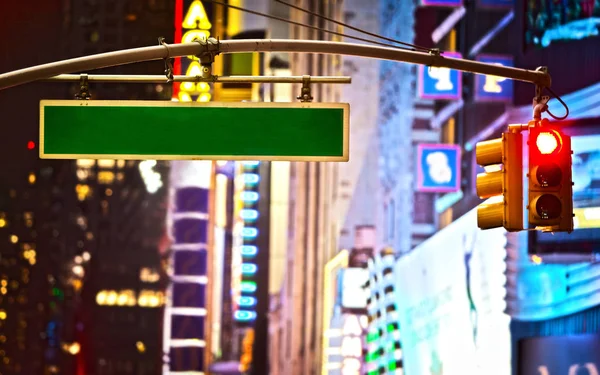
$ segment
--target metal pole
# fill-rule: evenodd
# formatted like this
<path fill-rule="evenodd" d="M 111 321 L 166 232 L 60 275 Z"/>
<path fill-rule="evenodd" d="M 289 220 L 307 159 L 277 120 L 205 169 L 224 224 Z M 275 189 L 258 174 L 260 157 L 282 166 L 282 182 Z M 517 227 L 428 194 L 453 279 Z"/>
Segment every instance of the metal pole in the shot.
<path fill-rule="evenodd" d="M 172 82 L 205 82 L 228 83 L 303 83 L 303 76 L 215 76 L 207 78 L 203 78 L 199 76 L 193 76 L 175 75 Z M 129 83 L 167 83 L 167 77 L 163 75 L 87 75 L 88 82 Z M 343 84 L 347 84 L 351 83 L 351 77 L 347 76 L 310 76 L 311 83 Z M 44 80 L 48 81 L 77 82 L 81 80 L 81 75 L 73 74 L 63 74 L 49 78 Z"/>
<path fill-rule="evenodd" d="M 107 67 L 144 61 L 162 59 L 190 55 L 200 55 L 224 53 L 268 52 L 317 53 L 347 55 L 381 59 L 418 64 L 436 67 L 442 67 L 480 74 L 497 76 L 522 81 L 530 82 L 543 87 L 550 87 L 551 79 L 548 73 L 491 64 L 467 60 L 450 58 L 435 54 L 393 48 L 347 43 L 322 41 L 292 40 L 251 39 L 247 40 L 226 40 L 212 43 L 200 42 L 156 46 L 132 49 L 99 54 L 50 63 L 6 73 L 0 75 L 0 89 L 2 89 L 52 77 L 61 74 L 86 71 Z"/>

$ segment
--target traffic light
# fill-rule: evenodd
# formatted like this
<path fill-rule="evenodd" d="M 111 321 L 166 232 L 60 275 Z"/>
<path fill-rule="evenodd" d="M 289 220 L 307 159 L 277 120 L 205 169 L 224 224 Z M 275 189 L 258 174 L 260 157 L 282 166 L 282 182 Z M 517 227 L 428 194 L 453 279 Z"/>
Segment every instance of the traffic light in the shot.
<path fill-rule="evenodd" d="M 529 171 L 528 175 L 529 189 L 528 219 L 530 228 L 535 228 L 545 231 L 564 231 L 569 232 L 573 231 L 572 160 L 571 141 L 570 137 L 562 133 L 559 129 L 548 126 L 547 120 L 542 120 L 541 126 L 534 123 L 529 128 Z"/>
<path fill-rule="evenodd" d="M 477 195 L 481 198 L 494 198 L 480 205 L 477 210 L 478 228 L 485 229 L 503 227 L 509 231 L 518 231 L 523 229 L 523 181 L 522 138 L 520 125 L 513 128 L 509 125 L 509 131 L 503 133 L 502 138 L 476 143 L 476 162 L 485 168 L 486 172 L 478 175 L 476 182 Z"/>

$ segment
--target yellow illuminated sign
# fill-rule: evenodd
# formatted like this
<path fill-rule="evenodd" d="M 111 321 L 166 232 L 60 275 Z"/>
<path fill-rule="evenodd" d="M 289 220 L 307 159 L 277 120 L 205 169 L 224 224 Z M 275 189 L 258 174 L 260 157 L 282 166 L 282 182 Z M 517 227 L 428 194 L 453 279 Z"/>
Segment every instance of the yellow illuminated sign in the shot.
<path fill-rule="evenodd" d="M 501 93 L 502 91 L 502 87 L 498 84 L 506 80 L 506 78 L 490 75 L 486 75 L 485 78 L 485 82 L 483 88 L 484 91 L 488 93 Z M 499 63 L 495 63 L 495 65 L 502 66 L 504 66 L 503 65 Z"/>
<path fill-rule="evenodd" d="M 248 329 L 246 332 L 244 337 L 242 341 L 242 354 L 240 360 L 240 368 L 243 373 L 249 369 L 253 359 L 252 351 L 254 342 L 254 329 Z"/>
<path fill-rule="evenodd" d="M 206 40 L 210 35 L 210 30 L 212 26 L 209 20 L 204 7 L 200 0 L 195 0 L 190 6 L 181 25 L 186 31 L 182 37 L 182 43 L 188 43 L 197 40 Z M 193 96 L 197 96 L 196 102 L 207 102 L 211 100 L 210 87 L 207 83 L 201 83 L 185 82 L 180 85 L 180 90 L 178 96 L 178 100 L 182 102 L 188 102 L 193 101 Z M 190 61 L 185 74 L 189 76 L 201 76 L 201 66 L 196 56 L 187 56 L 186 58 Z"/>
<path fill-rule="evenodd" d="M 200 0 L 195 0 L 190 6 L 186 15 L 183 22 L 183 28 L 190 29 L 202 29 L 206 30 L 211 29 L 212 25 L 209 20 L 204 7 Z"/>

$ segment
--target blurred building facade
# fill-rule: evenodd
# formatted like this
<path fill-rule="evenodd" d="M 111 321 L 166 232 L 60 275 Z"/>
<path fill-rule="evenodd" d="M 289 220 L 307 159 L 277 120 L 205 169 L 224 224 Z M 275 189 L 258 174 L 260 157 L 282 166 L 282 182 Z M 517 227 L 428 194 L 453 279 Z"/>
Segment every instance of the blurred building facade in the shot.
<path fill-rule="evenodd" d="M 22 168 L 22 182 L 12 185 L 9 178 L 3 180 L 8 184 L 1 198 L 10 204 L 1 210 L 11 250 L 2 248 L 3 262 L 20 275 L 6 275 L 6 302 L 22 303 L 18 311 L 5 311 L 6 343 L 11 345 L 1 352 L 5 359 L 1 363 L 3 373 L 77 374 L 124 373 L 157 373 L 161 360 L 161 283 L 158 244 L 164 229 L 165 203 L 165 183 L 166 165 L 108 160 L 51 161 L 38 159 L 37 136 L 31 136 L 21 147 L 32 156 L 33 166 Z M 105 2 L 45 2 L 45 7 L 27 12 L 43 15 L 44 21 L 31 19 L 32 24 L 43 25 L 48 39 L 56 33 L 61 36 L 46 44 L 50 51 L 43 53 L 51 60 L 143 45 L 149 42 L 138 36 L 145 30 L 161 33 L 172 30 L 171 24 L 164 22 L 165 14 L 172 10 L 165 1 L 143 3 L 109 1 Z M 91 85 L 92 99 L 161 98 L 164 86 Z M 79 89 L 78 83 L 69 88 L 62 84 L 42 87 L 23 87 L 41 98 L 72 99 Z M 24 129 L 38 128 L 37 111 L 30 111 L 34 116 L 22 118 Z M 135 66 L 136 73 L 154 73 L 162 71 L 162 66 L 151 65 Z M 16 5 L 12 13 L 19 16 L 26 7 Z M 18 281 L 19 291 L 14 296 L 11 289 Z M 21 67 L 38 63 L 20 61 Z"/>
<path fill-rule="evenodd" d="M 103 160 L 94 161 L 78 160 L 72 168 L 77 179 L 74 192 L 78 195 L 74 217 L 80 232 L 76 247 L 87 251 L 90 255 L 85 271 L 81 307 L 77 310 L 76 328 L 79 332 L 82 359 L 77 369 L 89 374 L 130 373 L 156 374 L 160 371 L 162 360 L 161 340 L 165 282 L 159 251 L 160 242 L 165 232 L 165 221 L 168 184 L 168 165 L 155 161 L 133 162 Z M 154 44 L 159 36 L 169 37 L 172 33 L 173 1 L 169 0 L 148 1 L 63 2 L 63 31 L 69 36 L 68 53 L 73 57 Z M 91 100 L 106 99 L 166 99 L 169 91 L 167 85 L 95 84 L 89 87 Z M 101 72 L 116 74 L 160 74 L 164 69 L 161 62 L 109 68 Z M 74 83 L 71 94 L 77 94 L 80 86 Z"/>

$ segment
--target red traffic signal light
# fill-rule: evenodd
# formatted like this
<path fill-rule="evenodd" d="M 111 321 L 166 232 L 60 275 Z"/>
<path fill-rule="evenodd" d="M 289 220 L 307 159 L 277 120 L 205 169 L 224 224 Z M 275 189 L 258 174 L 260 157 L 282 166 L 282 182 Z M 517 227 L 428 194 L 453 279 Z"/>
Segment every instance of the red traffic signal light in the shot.
<path fill-rule="evenodd" d="M 570 138 L 558 129 L 550 127 L 547 120 L 542 120 L 541 124 L 536 122 L 531 123 L 529 131 L 529 197 L 528 214 L 530 227 L 548 231 L 572 231 L 573 227 L 572 195 L 571 148 Z"/>
<path fill-rule="evenodd" d="M 556 131 L 552 130 L 545 130 L 536 134 L 535 145 L 538 152 L 542 155 L 550 155 L 555 154 L 559 152 L 562 146 L 562 139 L 560 135 Z"/>

